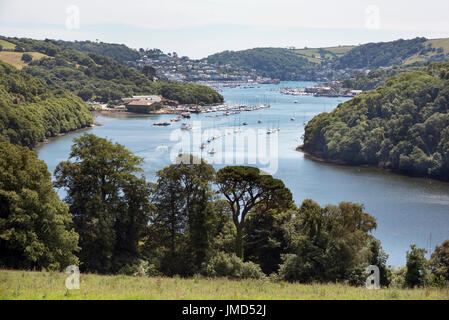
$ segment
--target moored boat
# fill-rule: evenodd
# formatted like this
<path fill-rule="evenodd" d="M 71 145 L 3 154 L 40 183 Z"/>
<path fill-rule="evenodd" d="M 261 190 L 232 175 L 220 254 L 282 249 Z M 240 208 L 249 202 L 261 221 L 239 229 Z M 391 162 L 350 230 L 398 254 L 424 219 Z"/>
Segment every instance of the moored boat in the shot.
<path fill-rule="evenodd" d="M 154 123 L 155 126 L 167 126 L 172 125 L 168 122 L 162 122 L 158 123 Z"/>

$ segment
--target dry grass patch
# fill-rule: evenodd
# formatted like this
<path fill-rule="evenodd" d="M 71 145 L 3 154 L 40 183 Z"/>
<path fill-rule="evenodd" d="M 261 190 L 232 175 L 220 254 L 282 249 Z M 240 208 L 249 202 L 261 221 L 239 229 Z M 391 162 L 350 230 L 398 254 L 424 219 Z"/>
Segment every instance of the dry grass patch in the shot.
<path fill-rule="evenodd" d="M 0 60 L 13 66 L 20 70 L 28 64 L 21 60 L 24 53 L 26 53 L 32 56 L 33 60 L 32 61 L 38 60 L 44 57 L 50 57 L 46 55 L 38 52 L 19 52 L 1 51 L 0 54 Z"/>

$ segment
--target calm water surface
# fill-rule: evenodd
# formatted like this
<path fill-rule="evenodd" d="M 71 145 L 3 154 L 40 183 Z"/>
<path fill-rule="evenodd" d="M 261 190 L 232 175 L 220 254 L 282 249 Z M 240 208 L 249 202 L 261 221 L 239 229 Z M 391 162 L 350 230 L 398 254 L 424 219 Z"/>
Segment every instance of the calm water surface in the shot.
<path fill-rule="evenodd" d="M 304 129 L 304 123 L 319 113 L 331 110 L 346 99 L 303 96 L 299 97 L 282 95 L 276 89 L 282 87 L 304 87 L 312 84 L 304 82 L 284 82 L 279 85 L 264 85 L 254 88 L 224 88 L 222 93 L 227 104 L 242 103 L 250 105 L 269 102 L 272 108 L 223 117 L 211 117 L 215 114 L 193 115 L 191 121 L 194 124 L 193 132 L 211 129 L 238 128 L 242 130 L 263 130 L 279 126 L 281 130 L 278 134 L 278 171 L 273 175 L 283 180 L 291 190 L 298 205 L 306 198 L 310 198 L 321 204 L 337 204 L 342 201 L 350 201 L 364 204 L 367 212 L 377 217 L 378 227 L 374 235 L 382 241 L 383 247 L 389 255 L 389 263 L 395 265 L 405 264 L 405 256 L 410 244 L 414 243 L 423 248 L 429 248 L 431 234 L 432 246 L 449 238 L 449 184 L 432 180 L 407 177 L 374 169 L 342 166 L 319 163 L 305 158 L 303 154 L 295 151 L 296 146 L 300 144 Z M 122 144 L 131 151 L 145 159 L 143 169 L 148 180 L 154 181 L 156 171 L 170 164 L 170 150 L 178 142 L 169 139 L 175 128 L 179 128 L 179 122 L 167 127 L 152 126 L 154 122 L 167 121 L 174 116 L 164 115 L 156 116 L 98 115 L 95 121 L 103 125 L 88 130 L 89 132 Z M 73 138 L 80 136 L 80 132 L 56 138 L 37 150 L 39 157 L 46 162 L 51 173 L 60 161 L 67 160 Z M 234 146 L 215 141 L 206 149 L 215 148 L 218 152 L 213 157 L 204 152 L 203 156 L 211 162 L 229 153 L 246 153 L 246 149 L 238 150 Z M 199 145 L 193 145 L 193 150 L 199 154 Z M 248 126 L 238 126 L 244 122 L 248 122 Z M 214 164 L 217 169 L 224 166 L 220 164 Z M 295 117 L 297 121 L 291 121 L 290 117 Z M 195 125 L 201 122 L 201 128 Z"/>

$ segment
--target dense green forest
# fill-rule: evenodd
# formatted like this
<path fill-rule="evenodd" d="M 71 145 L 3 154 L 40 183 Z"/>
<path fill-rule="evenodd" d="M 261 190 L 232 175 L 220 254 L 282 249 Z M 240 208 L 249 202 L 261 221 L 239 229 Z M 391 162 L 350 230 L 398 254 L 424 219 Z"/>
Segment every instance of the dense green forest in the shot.
<path fill-rule="evenodd" d="M 120 62 L 125 63 L 129 61 L 135 61 L 140 58 L 139 52 L 130 48 L 123 44 L 115 44 L 99 42 L 85 41 L 68 41 L 58 40 L 57 43 L 63 46 L 71 47 L 79 51 L 86 52 L 95 53 L 109 57 L 114 59 Z"/>
<path fill-rule="evenodd" d="M 449 180 L 449 63 L 432 63 L 422 71 L 409 73 L 390 78 L 385 85 L 372 91 L 368 91 L 347 102 L 340 105 L 332 112 L 318 115 L 307 124 L 305 131 L 304 150 L 325 159 L 345 162 L 349 164 L 367 164 L 396 170 L 404 173 Z"/>
<path fill-rule="evenodd" d="M 342 69 L 349 68 L 353 69 L 360 68 L 373 68 L 386 67 L 394 65 L 401 65 L 404 60 L 415 54 L 428 50 L 433 50 L 426 47 L 424 44 L 427 40 L 426 38 L 416 38 L 411 40 L 405 40 L 401 39 L 396 41 L 389 42 L 373 43 L 366 44 L 356 47 L 343 56 L 336 60 L 335 60 L 333 64 L 335 68 Z"/>
<path fill-rule="evenodd" d="M 282 80 L 303 80 L 313 78 L 316 66 L 305 58 L 300 56 L 291 50 L 280 48 L 256 48 L 247 50 L 234 52 L 235 51 L 226 51 L 209 56 L 207 58 L 208 63 L 217 63 L 222 65 L 229 64 L 233 67 L 249 70 L 254 69 L 262 76 L 281 79 Z"/>
<path fill-rule="evenodd" d="M 91 100 L 106 102 L 112 101 L 137 94 L 159 94 L 170 100 L 176 100 L 184 104 L 196 103 L 205 105 L 223 102 L 223 97 L 217 92 L 209 87 L 193 84 L 187 84 L 172 82 L 153 82 L 147 76 L 133 68 L 125 66 L 113 59 L 96 53 L 81 52 L 72 48 L 59 45 L 56 41 L 48 39 L 44 41 L 20 38 L 4 38 L 15 45 L 18 50 L 43 53 L 50 56 L 30 63 L 23 71 L 42 79 L 52 89 L 66 89 L 73 92 L 86 101 Z"/>
<path fill-rule="evenodd" d="M 34 147 L 39 141 L 52 136 L 88 126 L 92 124 L 93 120 L 87 108 L 80 98 L 64 90 L 49 90 L 43 81 L 2 62 L 0 62 L 0 141 L 16 144 L 29 147 Z"/>

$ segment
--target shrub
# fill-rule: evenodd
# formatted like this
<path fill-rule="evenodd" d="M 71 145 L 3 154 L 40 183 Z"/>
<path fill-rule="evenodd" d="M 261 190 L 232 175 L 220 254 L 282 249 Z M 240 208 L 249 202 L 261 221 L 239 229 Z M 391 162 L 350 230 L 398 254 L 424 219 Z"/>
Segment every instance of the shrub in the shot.
<path fill-rule="evenodd" d="M 149 263 L 148 261 L 140 259 L 137 259 L 134 263 L 130 264 L 127 265 L 120 270 L 119 273 L 131 276 L 144 277 L 152 277 L 159 276 L 160 274 L 154 265 Z"/>
<path fill-rule="evenodd" d="M 224 277 L 238 279 L 265 279 L 265 274 L 261 270 L 260 266 L 252 262 L 244 262 L 234 254 L 228 254 L 223 252 L 219 252 L 208 261 L 203 267 L 203 273 L 208 276 L 213 277 Z"/>
<path fill-rule="evenodd" d="M 30 54 L 24 53 L 22 56 L 21 60 L 25 62 L 27 62 L 27 63 L 32 61 L 32 56 Z"/>

